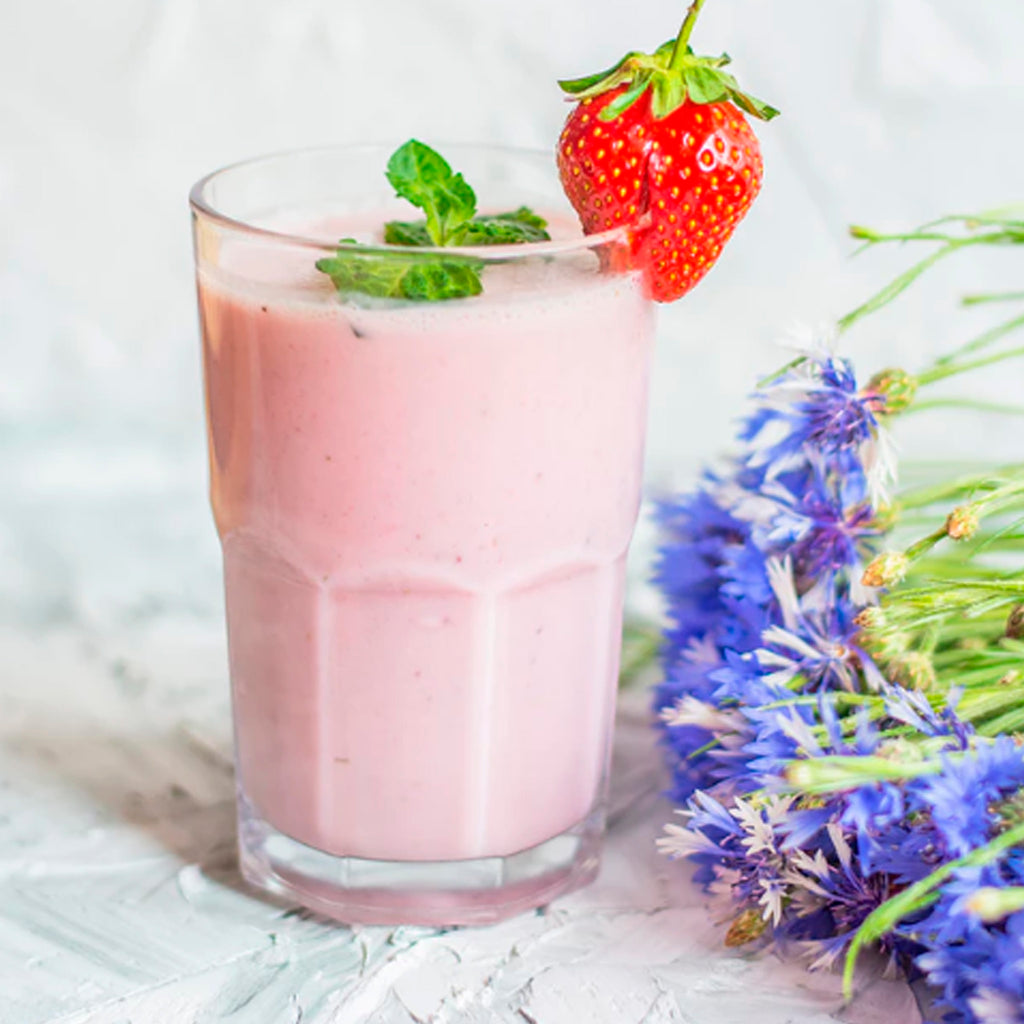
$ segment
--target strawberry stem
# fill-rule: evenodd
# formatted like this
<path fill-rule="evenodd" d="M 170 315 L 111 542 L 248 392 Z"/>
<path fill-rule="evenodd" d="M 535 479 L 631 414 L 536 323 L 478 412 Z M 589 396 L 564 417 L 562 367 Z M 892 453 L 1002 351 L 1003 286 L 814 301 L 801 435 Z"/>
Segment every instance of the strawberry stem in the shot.
<path fill-rule="evenodd" d="M 689 8 L 682 24 L 673 49 L 669 64 L 669 70 L 680 70 L 687 55 L 688 42 L 697 18 L 705 0 L 692 0 Z"/>

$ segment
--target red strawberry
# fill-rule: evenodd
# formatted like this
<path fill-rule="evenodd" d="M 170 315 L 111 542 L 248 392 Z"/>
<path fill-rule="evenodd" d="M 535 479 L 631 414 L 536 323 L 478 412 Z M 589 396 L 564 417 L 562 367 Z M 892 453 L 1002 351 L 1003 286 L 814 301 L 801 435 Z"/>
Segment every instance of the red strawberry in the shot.
<path fill-rule="evenodd" d="M 733 77 L 722 70 L 729 58 L 695 57 L 686 42 L 702 0 L 695 0 L 677 40 L 664 45 L 651 55 L 631 53 L 608 72 L 560 84 L 579 101 L 569 116 L 559 141 L 558 162 L 562 184 L 588 235 L 625 223 L 637 224 L 630 256 L 630 265 L 642 268 L 650 293 L 658 301 L 673 301 L 687 292 L 707 273 L 760 189 L 763 171 L 759 143 L 740 109 L 767 120 L 778 112 L 740 91 Z"/>

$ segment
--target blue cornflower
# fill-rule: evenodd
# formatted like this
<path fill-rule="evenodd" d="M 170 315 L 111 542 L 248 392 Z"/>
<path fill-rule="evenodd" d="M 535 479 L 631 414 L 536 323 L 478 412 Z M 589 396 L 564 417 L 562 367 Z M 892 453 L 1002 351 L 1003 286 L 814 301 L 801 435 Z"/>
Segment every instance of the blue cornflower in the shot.
<path fill-rule="evenodd" d="M 878 429 L 877 397 L 859 393 L 855 374 L 849 361 L 830 356 L 804 364 L 757 394 L 758 409 L 747 419 L 740 437 L 751 443 L 763 438 L 767 430 L 777 424 L 785 428 L 784 436 L 764 449 L 759 462 L 773 462 L 810 448 L 829 454 L 853 451 L 876 437 Z"/>
<path fill-rule="evenodd" d="M 763 631 L 762 644 L 757 653 L 760 664 L 771 671 L 769 682 L 789 686 L 799 681 L 801 691 L 840 689 L 851 691 L 859 689 L 859 673 L 874 668 L 870 658 L 856 641 L 858 630 L 853 622 L 860 608 L 853 604 L 846 589 L 831 577 L 823 578 L 804 595 L 798 594 L 791 561 L 787 558 L 769 562 L 768 571 L 777 600 L 780 620 Z"/>
<path fill-rule="evenodd" d="M 954 758 L 943 754 L 939 773 L 916 780 L 906 788 L 911 795 L 912 805 L 929 813 L 952 856 L 959 857 L 984 844 L 991 838 L 994 824 L 993 804 L 1024 786 L 1024 753 L 1009 736 L 1001 736 L 992 742 L 979 744 L 972 752 Z"/>
<path fill-rule="evenodd" d="M 766 553 L 749 536 L 740 544 L 735 544 L 723 550 L 721 563 L 719 567 L 720 593 L 723 599 L 732 598 L 732 602 L 725 602 L 730 611 L 743 612 L 743 606 L 755 607 L 760 610 L 767 609 L 773 598 Z M 763 612 L 755 618 L 758 623 L 764 623 Z"/>
<path fill-rule="evenodd" d="M 700 637 L 721 626 L 728 612 L 720 593 L 720 568 L 728 558 L 732 548 L 744 546 L 749 533 L 749 526 L 719 504 L 707 489 L 702 488 L 693 494 L 661 503 L 656 514 L 668 541 L 661 546 L 655 567 L 654 581 L 666 595 L 668 616 L 671 624 L 666 631 L 665 658 L 673 661 L 694 637 Z"/>
<path fill-rule="evenodd" d="M 981 1024 L 1024 1024 L 1024 912 L 1016 912 L 997 925 L 965 928 L 954 942 L 945 937 L 934 941 L 926 951 L 917 957 L 916 964 L 928 977 L 930 983 L 941 991 L 940 1003 L 949 1009 L 945 1020 Z M 948 898 L 938 904 L 932 916 L 949 914 L 955 901 Z M 930 919 L 918 927 L 927 926 Z"/>
<path fill-rule="evenodd" d="M 668 602 L 663 681 L 655 693 L 663 744 L 673 775 L 671 797 L 686 805 L 686 826 L 669 825 L 658 845 L 664 852 L 696 861 L 698 882 L 727 894 L 738 913 L 736 935 L 814 943 L 820 966 L 834 961 L 869 914 L 890 896 L 988 841 L 1024 811 L 1024 752 L 1008 738 L 983 742 L 955 713 L 955 699 L 934 707 L 934 698 L 889 684 L 859 642 L 855 619 L 869 597 L 858 588 L 859 566 L 877 544 L 876 511 L 892 471 L 887 435 L 879 416 L 887 398 L 859 386 L 848 361 L 819 354 L 759 392 L 741 430 L 742 450 L 718 472 L 706 474 L 695 493 L 664 502 L 658 512 L 665 535 L 655 577 Z M 903 921 L 882 946 L 905 966 L 912 958 L 942 992 L 950 1023 L 1024 1024 L 1024 910 L 993 923 L 970 903 L 979 887 L 1024 886 L 1024 850 L 1010 850 L 996 863 L 959 869 L 942 883 L 935 903 Z M 901 737 L 909 730 L 924 738 L 939 770 L 911 778 L 881 781 L 821 797 L 795 797 L 785 787 L 786 769 L 794 760 L 832 755 L 882 757 L 897 761 L 919 750 Z M 859 701 L 865 705 L 853 722 L 838 709 Z"/>
<path fill-rule="evenodd" d="M 771 797 L 754 803 L 736 796 L 728 808 L 707 793 L 697 793 L 684 811 L 688 826 L 667 825 L 657 845 L 662 852 L 674 857 L 687 857 L 697 865 L 694 879 L 707 888 L 720 890 L 742 909 L 757 909 L 774 928 L 778 926 L 796 889 L 791 873 L 791 858 L 807 858 L 801 850 L 790 856 L 781 850 L 785 833 L 783 827 L 791 811 L 793 797 Z"/>
<path fill-rule="evenodd" d="M 828 355 L 823 355 L 806 362 L 756 394 L 757 409 L 744 421 L 740 437 L 752 447 L 746 461 L 750 472 L 761 474 L 763 481 L 792 468 L 794 462 L 812 451 L 829 457 L 839 474 L 863 474 L 874 499 L 880 498 L 894 475 L 892 450 L 885 430 L 877 416 L 884 403 L 875 392 L 859 390 L 850 362 Z"/>
<path fill-rule="evenodd" d="M 863 870 L 868 873 L 874 872 L 884 858 L 887 841 L 892 829 L 904 820 L 906 809 L 903 790 L 899 784 L 888 782 L 878 782 L 858 787 L 846 796 L 845 805 L 841 818 L 842 823 L 853 831 L 856 838 L 857 854 Z"/>
<path fill-rule="evenodd" d="M 861 472 L 834 473 L 823 458 L 819 456 L 808 460 L 806 473 L 802 474 L 798 489 L 791 492 L 780 485 L 775 488 L 777 511 L 772 521 L 769 543 L 789 553 L 798 590 L 807 590 L 823 577 L 830 577 L 858 566 L 863 556 L 880 537 L 874 509 L 867 494 L 867 483 Z"/>
<path fill-rule="evenodd" d="M 874 752 L 880 741 L 878 729 L 863 716 L 853 735 L 845 735 L 830 693 L 882 689 L 885 680 L 858 642 L 854 619 L 862 607 L 854 589 L 858 563 L 876 540 L 874 505 L 890 468 L 876 399 L 859 391 L 849 363 L 825 355 L 762 391 L 740 434 L 747 446 L 716 474 L 706 474 L 696 492 L 664 503 L 658 511 L 665 536 L 655 575 L 667 601 L 663 681 L 654 696 L 672 775 L 671 797 L 686 805 L 687 826 L 668 825 L 661 849 L 696 861 L 698 882 L 725 889 L 739 910 L 758 915 L 778 938 L 833 939 L 838 952 L 861 921 L 910 870 L 910 858 L 923 851 L 905 824 L 905 808 L 899 786 L 863 790 L 808 804 L 776 791 L 786 764 L 798 758 Z M 818 705 L 794 702 L 794 694 L 819 693 Z M 900 870 L 871 874 L 872 857 Z M 868 858 L 855 863 L 850 852 L 853 842 Z"/>
<path fill-rule="evenodd" d="M 792 694 L 769 680 L 770 671 L 763 666 L 753 652 L 742 652 L 726 649 L 723 653 L 722 664 L 708 673 L 708 680 L 716 685 L 712 695 L 716 703 L 729 706 L 738 705 L 748 711 L 776 701 L 783 697 Z"/>
<path fill-rule="evenodd" d="M 848 360 L 830 357 L 818 363 L 820 370 L 820 384 L 808 389 L 807 397 L 797 408 L 804 418 L 805 442 L 824 452 L 834 452 L 854 448 L 873 438 L 878 429 L 877 402 L 874 396 L 866 396 L 859 393 L 852 365 Z"/>
<path fill-rule="evenodd" d="M 846 795 L 846 804 L 841 820 L 855 833 L 858 855 L 864 872 L 891 872 L 903 880 L 922 877 L 935 865 L 949 856 L 949 844 L 941 823 L 925 796 L 934 784 L 936 777 L 927 776 L 904 783 L 882 781 L 859 787 Z M 934 708 L 923 694 L 884 682 L 882 687 L 888 724 L 910 724 L 922 735 L 945 740 L 946 751 L 964 751 L 973 731 L 958 718 L 947 700 L 945 706 Z M 862 720 L 857 731 L 856 754 L 876 754 L 887 747 L 880 740 L 878 729 Z M 900 754 L 897 742 L 888 746 L 892 755 Z"/>
<path fill-rule="evenodd" d="M 911 726 L 916 731 L 927 737 L 949 737 L 948 750 L 968 750 L 975 732 L 972 726 L 958 717 L 956 707 L 960 693 L 952 689 L 938 706 L 934 706 L 922 692 L 885 682 L 880 688 L 885 698 L 886 715 L 896 722 Z"/>
<path fill-rule="evenodd" d="M 746 715 L 756 729 L 755 736 L 742 748 L 746 761 L 745 772 L 760 785 L 772 785 L 782 778 L 786 765 L 796 759 L 821 756 L 826 752 L 812 730 L 815 716 L 813 708 L 788 704 L 746 709 Z M 780 689 L 777 700 L 782 701 L 790 695 Z"/>
<path fill-rule="evenodd" d="M 925 878 L 948 858 L 942 838 L 928 818 L 905 819 L 882 828 L 880 823 L 869 823 L 870 836 L 862 841 L 860 834 L 857 838 L 858 850 L 864 850 L 866 856 L 861 859 L 861 871 L 885 875 L 895 885 L 900 887 Z"/>
<path fill-rule="evenodd" d="M 883 874 L 868 872 L 853 854 L 842 826 L 834 822 L 827 826 L 825 839 L 814 860 L 805 854 L 794 863 L 802 878 L 802 887 L 811 898 L 802 900 L 801 912 L 791 915 L 780 930 L 780 939 L 810 941 L 816 955 L 811 965 L 812 969 L 831 968 L 845 951 L 851 939 L 868 915 L 895 893 L 894 880 Z M 894 958 L 902 959 L 919 952 L 920 946 L 902 935 L 892 935 L 883 940 L 880 948 Z"/>

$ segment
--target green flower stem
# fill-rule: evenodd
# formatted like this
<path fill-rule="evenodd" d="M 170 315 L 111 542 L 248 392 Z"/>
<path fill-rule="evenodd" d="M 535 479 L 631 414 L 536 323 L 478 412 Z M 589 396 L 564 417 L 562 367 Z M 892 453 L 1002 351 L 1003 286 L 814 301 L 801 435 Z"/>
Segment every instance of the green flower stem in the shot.
<path fill-rule="evenodd" d="M 863 694 L 840 690 L 830 694 L 836 705 L 844 705 L 851 708 L 861 706 L 871 706 L 882 703 L 883 698 L 874 694 Z M 776 710 L 793 706 L 812 706 L 817 707 L 819 703 L 819 697 L 814 694 L 805 694 L 768 703 L 763 706 L 765 710 Z"/>
<path fill-rule="evenodd" d="M 920 733 L 914 726 L 906 725 L 900 725 L 878 730 L 878 736 L 883 740 L 899 740 L 904 743 L 909 742 L 925 756 L 930 748 L 928 742 L 920 739 Z M 840 720 L 840 726 L 841 734 L 845 737 L 853 736 L 856 732 L 858 725 L 858 721 L 850 715 Z M 815 737 L 828 741 L 831 735 L 826 726 L 810 726 L 810 728 Z M 884 707 L 868 714 L 869 720 L 876 722 L 886 717 L 887 713 Z"/>
<path fill-rule="evenodd" d="M 965 563 L 970 562 L 972 574 L 980 579 L 1001 580 L 1007 578 L 1007 564 L 1005 560 L 998 566 L 981 562 L 976 557 L 987 552 L 997 552 L 1005 555 L 1020 554 L 1024 548 L 1021 535 L 1014 531 L 1016 527 L 1011 523 L 1004 526 L 997 532 L 979 531 L 971 541 L 963 542 L 952 550 L 940 550 L 934 551 L 917 564 L 910 580 L 911 586 L 918 586 L 928 580 L 950 579 L 955 581 L 957 574 L 963 571 Z M 969 552 L 966 556 L 960 553 L 965 550 Z"/>
<path fill-rule="evenodd" d="M 829 755 L 812 759 L 791 761 L 786 768 L 785 777 L 794 790 L 811 795 L 822 795 L 854 789 L 863 786 L 885 781 L 902 781 L 938 773 L 943 769 L 940 763 L 919 758 L 914 761 L 896 761 L 880 756 L 842 755 Z"/>
<path fill-rule="evenodd" d="M 1024 644 L 1018 640 L 1014 640 L 1004 636 L 1005 616 L 1001 610 L 997 610 L 993 613 L 975 619 L 952 622 L 944 635 L 945 643 L 937 654 L 937 658 L 947 655 L 980 660 L 1009 661 L 1016 659 L 1024 661 Z M 977 650 L 966 649 L 961 645 L 961 641 L 975 639 L 980 637 L 987 637 L 1000 640 L 998 646 L 990 646 Z"/>
<path fill-rule="evenodd" d="M 963 701 L 968 701 L 968 696 L 978 692 L 980 687 L 991 687 L 997 684 L 999 679 L 1005 673 L 996 671 L 991 665 L 979 668 L 965 669 L 952 673 L 951 682 L 967 691 Z M 967 704 L 963 714 L 970 714 L 972 718 L 984 717 L 994 710 L 1019 701 L 1021 695 L 1011 687 L 1004 687 L 1001 695 L 988 691 L 984 699 L 979 698 L 978 705 Z"/>
<path fill-rule="evenodd" d="M 757 389 L 764 389 L 777 381 L 794 369 L 802 365 L 806 360 L 806 356 L 798 356 L 793 359 L 776 371 L 758 380 L 757 385 Z"/>
<path fill-rule="evenodd" d="M 964 694 L 957 709 L 958 713 L 963 717 L 973 721 L 982 720 L 998 712 L 1004 712 L 1008 709 L 1020 703 L 1020 694 L 1015 687 L 997 686 L 977 693 L 969 691 Z"/>
<path fill-rule="evenodd" d="M 913 231 L 890 233 L 879 232 L 861 225 L 851 225 L 848 230 L 851 237 L 865 242 L 863 249 L 875 244 L 895 242 L 920 241 L 939 241 L 947 244 L 960 241 L 960 236 L 951 234 L 947 232 L 939 232 L 922 229 Z"/>
<path fill-rule="evenodd" d="M 949 578 L 942 581 L 944 585 L 942 600 L 947 600 L 945 590 L 963 583 L 956 574 L 971 559 L 971 555 L 986 549 L 990 550 L 1006 546 L 999 543 L 1001 536 L 1016 539 L 1013 531 L 1018 524 L 1011 523 L 996 534 L 986 534 L 981 537 L 965 538 L 954 543 L 964 544 L 973 538 L 975 545 L 970 553 L 965 558 L 962 554 L 946 560 L 938 559 L 931 560 L 929 567 L 937 577 L 943 575 L 939 570 L 945 565 L 950 568 Z M 990 515 L 1019 503 L 1024 493 L 1024 479 L 1014 480 L 990 488 L 984 495 L 972 494 L 968 507 L 974 516 Z M 932 553 L 935 547 L 950 535 L 945 521 L 942 525 L 905 547 L 902 553 L 908 562 L 913 563 Z M 989 584 L 993 595 L 1005 591 L 1005 578 L 988 579 L 974 581 L 970 586 L 976 586 L 981 583 Z M 903 590 L 902 596 L 905 600 L 913 591 Z M 978 575 L 987 575 L 982 568 Z M 1015 586 L 1011 579 L 1010 587 Z M 1016 547 L 1012 541 L 1010 547 Z"/>
<path fill-rule="evenodd" d="M 1024 473 L 1024 463 L 1016 463 L 990 469 L 982 473 L 975 473 L 937 484 L 904 491 L 899 496 L 898 501 L 900 510 L 922 508 L 953 500 L 962 495 L 973 494 L 979 490 L 991 490 L 1002 486 L 1007 480 Z"/>
<path fill-rule="evenodd" d="M 917 379 L 920 386 L 934 383 L 958 374 L 975 370 L 1009 359 L 1024 356 L 1024 345 L 996 354 L 962 363 L 947 363 L 920 374 Z"/>
<path fill-rule="evenodd" d="M 917 559 L 931 550 L 937 544 L 947 536 L 945 527 L 943 526 L 908 546 L 904 551 L 905 556 L 912 561 Z"/>
<path fill-rule="evenodd" d="M 720 739 L 716 736 L 706 743 L 692 751 L 687 755 L 688 759 L 695 760 L 704 754 L 716 748 L 720 745 Z"/>
<path fill-rule="evenodd" d="M 973 651 L 957 645 L 953 645 L 937 651 L 932 658 L 936 670 L 941 672 L 949 667 L 958 668 L 976 661 L 998 666 L 1003 665 L 1008 669 L 1014 668 L 1013 663 L 1021 660 L 1021 654 L 988 649 Z M 960 629 L 956 631 L 956 640 L 969 639 L 979 639 L 990 641 L 999 635 L 1006 616 L 999 615 L 989 617 L 981 623 L 981 628 L 975 631 Z M 1000 653 L 1005 659 L 1004 663 L 993 656 Z"/>
<path fill-rule="evenodd" d="M 840 331 L 846 331 L 862 318 L 884 307 L 901 294 L 926 271 L 947 256 L 966 247 L 981 244 L 994 244 L 993 235 L 980 235 L 963 238 L 949 238 L 944 245 L 900 275 L 864 303 L 840 319 L 838 325 Z M 923 237 L 927 240 L 933 236 L 909 235 L 888 236 L 857 234 L 866 230 L 855 228 L 850 231 L 856 237 L 867 238 L 870 244 L 898 240 L 916 240 Z"/>
<path fill-rule="evenodd" d="M 916 587 L 907 587 L 899 591 L 898 606 L 894 608 L 892 597 L 886 607 L 887 612 L 905 609 L 913 613 L 915 620 L 919 622 L 922 616 L 931 616 L 938 610 L 952 615 L 968 612 L 985 598 L 997 598 L 1003 601 L 1019 600 L 1024 598 L 1024 579 L 1008 578 L 1004 575 L 991 579 L 977 578 L 937 579 Z"/>
<path fill-rule="evenodd" d="M 1012 416 L 1024 416 L 1024 406 L 1017 406 L 992 403 L 979 400 L 950 398 L 946 399 L 933 399 L 925 401 L 916 401 L 903 411 L 903 415 L 936 410 L 958 410 Z"/>
<path fill-rule="evenodd" d="M 950 582 L 954 582 L 956 586 L 968 590 L 982 591 L 993 596 L 1004 596 L 1011 600 L 1024 600 L 1024 576 L 1014 578 L 989 580 L 979 579 L 959 579 L 955 581 L 943 581 L 938 585 L 948 587 Z"/>
<path fill-rule="evenodd" d="M 929 222 L 918 229 L 924 231 L 947 224 L 957 224 L 969 230 L 974 230 L 981 226 L 993 226 L 1000 227 L 1010 230 L 1024 230 L 1024 221 L 1020 215 L 1024 213 L 1024 206 L 1017 204 L 1012 204 L 1004 208 L 977 214 L 960 214 L 948 215 Z"/>
<path fill-rule="evenodd" d="M 639 681 L 647 670 L 656 662 L 661 647 L 662 637 L 659 626 L 638 620 L 630 620 L 625 625 L 623 632 L 623 640 L 619 680 L 622 687 L 628 687 Z"/>
<path fill-rule="evenodd" d="M 949 628 L 950 623 L 955 623 L 960 617 L 973 614 L 981 615 L 995 608 L 1002 608 L 1007 611 L 1021 599 L 1009 597 L 997 601 L 977 602 L 973 605 L 960 606 L 949 608 L 915 609 L 901 616 L 893 625 L 903 632 L 912 633 L 936 624 L 942 625 L 944 630 Z"/>
<path fill-rule="evenodd" d="M 1024 727 L 1024 707 L 1019 707 L 1009 711 L 1002 715 L 976 726 L 980 734 L 992 738 L 1004 733 L 1013 734 L 1020 732 Z"/>
<path fill-rule="evenodd" d="M 1024 475 L 1019 479 L 1012 479 L 993 488 L 986 494 L 973 501 L 974 506 L 980 509 L 990 510 L 1010 504 L 1016 499 L 1024 496 Z"/>
<path fill-rule="evenodd" d="M 693 0 L 683 21 L 673 49 L 669 64 L 669 70 L 677 71 L 681 69 L 687 56 L 688 43 L 698 16 L 706 0 Z"/>
<path fill-rule="evenodd" d="M 905 918 L 935 901 L 935 890 L 957 870 L 967 867 L 985 866 L 998 860 L 1006 850 L 1024 842 L 1024 824 L 1020 824 L 999 835 L 987 844 L 958 859 L 943 865 L 927 877 L 909 886 L 871 912 L 855 934 L 848 950 L 843 975 L 843 993 L 847 1000 L 852 999 L 854 972 L 858 956 L 864 947 L 889 933 Z"/>
<path fill-rule="evenodd" d="M 959 358 L 987 347 L 1009 334 L 1024 326 L 1024 315 L 1020 315 L 995 326 L 987 330 L 975 338 L 952 350 L 936 360 L 935 366 L 940 366 L 955 362 Z"/>
<path fill-rule="evenodd" d="M 1024 291 L 1019 291 L 1015 292 L 1009 292 L 978 294 L 971 294 L 963 296 L 961 301 L 963 305 L 968 306 L 997 302 L 1016 301 L 1024 301 Z"/>

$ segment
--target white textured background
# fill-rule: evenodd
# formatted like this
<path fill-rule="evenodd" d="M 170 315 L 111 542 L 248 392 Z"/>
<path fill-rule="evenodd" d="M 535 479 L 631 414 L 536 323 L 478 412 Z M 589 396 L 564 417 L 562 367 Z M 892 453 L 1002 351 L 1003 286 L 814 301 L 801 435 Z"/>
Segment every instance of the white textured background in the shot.
<path fill-rule="evenodd" d="M 604 67 L 629 47 L 651 48 L 676 30 L 681 0 L 289 0 L 2 0 L 0 18 L 0 612 L 22 618 L 147 616 L 156 606 L 207 615 L 218 602 L 216 549 L 205 506 L 199 377 L 185 196 L 192 180 L 218 164 L 283 147 L 351 140 L 460 139 L 551 146 L 565 112 L 554 78 Z M 761 129 L 767 169 L 765 191 L 711 277 L 691 297 L 664 313 L 653 397 L 649 470 L 652 488 L 691 476 L 699 460 L 720 445 L 756 370 L 774 367 L 781 357 L 771 343 L 790 324 L 843 313 L 901 263 L 899 254 L 867 255 L 851 263 L 844 228 L 851 220 L 895 228 L 947 211 L 994 206 L 1024 196 L 1024 2 L 1008 0 L 710 0 L 697 30 L 697 47 L 715 52 L 728 48 L 747 87 L 781 107 L 784 117 Z M 915 364 L 982 317 L 951 323 L 950 281 L 990 283 L 995 277 L 962 267 L 939 273 L 908 302 L 850 340 L 868 369 L 880 359 Z M 995 385 L 1020 396 L 1024 382 L 1016 370 Z"/>

